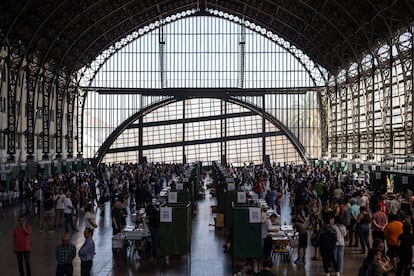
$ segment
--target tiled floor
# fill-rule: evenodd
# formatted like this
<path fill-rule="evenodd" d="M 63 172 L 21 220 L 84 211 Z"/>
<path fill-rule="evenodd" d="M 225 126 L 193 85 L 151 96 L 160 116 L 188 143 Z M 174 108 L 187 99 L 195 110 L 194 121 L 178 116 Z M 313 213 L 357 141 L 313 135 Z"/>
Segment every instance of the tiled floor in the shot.
<path fill-rule="evenodd" d="M 233 271 L 231 258 L 229 254 L 224 254 L 222 246 L 225 239 L 223 231 L 215 231 L 214 227 L 208 225 L 213 223 L 213 216 L 210 206 L 216 203 L 215 199 L 207 195 L 205 199 L 198 201 L 198 210 L 193 220 L 193 229 L 191 254 L 180 258 L 171 258 L 168 264 L 164 260 L 152 259 L 144 259 L 128 263 L 122 261 L 114 262 L 112 256 L 112 247 L 111 243 L 112 233 L 110 219 L 109 204 L 105 216 L 101 217 L 97 214 L 98 227 L 95 231 L 94 236 L 96 247 L 96 255 L 93 266 L 93 275 L 103 276 L 108 275 L 198 275 L 209 275 L 213 276 L 220 275 L 232 275 L 240 271 L 244 275 L 249 275 L 243 268 L 245 260 L 235 260 Z M 56 261 L 54 255 L 55 246 L 59 243 L 64 230 L 60 229 L 51 234 L 39 231 L 39 219 L 33 216 L 28 216 L 27 220 L 34 230 L 31 236 L 32 246 L 31 260 L 33 276 L 47 276 L 55 274 Z M 12 230 L 16 224 L 17 216 L 20 211 L 20 206 L 6 207 L 0 215 L 0 275 L 14 276 L 18 275 L 17 262 L 12 249 Z M 278 276 L 287 275 L 323 275 L 321 262 L 309 260 L 313 253 L 313 247 L 308 247 L 306 265 L 296 265 L 292 263 L 276 263 L 273 269 Z M 357 275 L 358 268 L 362 262 L 363 256 L 358 254 L 359 249 L 345 248 L 345 269 L 343 275 L 350 276 Z M 79 250 L 84 239 L 82 233 L 84 227 L 82 210 L 77 221 L 80 231 L 72 234 L 71 240 Z M 282 206 L 282 219 L 287 221 L 290 217 L 288 206 L 288 198 L 286 197 Z M 74 261 L 75 275 L 79 275 L 80 261 L 77 256 Z"/>

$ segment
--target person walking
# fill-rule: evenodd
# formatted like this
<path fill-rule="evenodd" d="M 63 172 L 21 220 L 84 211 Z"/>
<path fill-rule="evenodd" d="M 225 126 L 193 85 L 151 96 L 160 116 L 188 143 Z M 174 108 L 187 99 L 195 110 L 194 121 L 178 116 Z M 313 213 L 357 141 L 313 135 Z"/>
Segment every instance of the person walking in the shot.
<path fill-rule="evenodd" d="M 15 227 L 13 231 L 14 243 L 14 249 L 17 259 L 18 263 L 18 267 L 20 276 L 31 276 L 30 253 L 30 235 L 32 231 L 31 226 L 27 224 L 23 215 L 18 217 L 18 226 Z M 26 270 L 26 275 L 24 270 L 24 266 Z M 24 260 L 24 265 L 23 264 Z"/>
<path fill-rule="evenodd" d="M 73 274 L 73 259 L 75 258 L 76 254 L 76 248 L 71 242 L 70 244 L 70 239 L 69 234 L 65 233 L 62 237 L 62 242 L 56 248 L 56 252 L 55 252 L 57 263 L 56 276 L 72 276 Z"/>
<path fill-rule="evenodd" d="M 81 260 L 81 276 L 90 276 L 90 272 L 93 264 L 93 260 L 95 253 L 95 244 L 93 239 L 92 238 L 92 229 L 87 227 L 84 231 L 85 242 L 84 243 L 80 249 L 78 253 L 79 256 Z"/>

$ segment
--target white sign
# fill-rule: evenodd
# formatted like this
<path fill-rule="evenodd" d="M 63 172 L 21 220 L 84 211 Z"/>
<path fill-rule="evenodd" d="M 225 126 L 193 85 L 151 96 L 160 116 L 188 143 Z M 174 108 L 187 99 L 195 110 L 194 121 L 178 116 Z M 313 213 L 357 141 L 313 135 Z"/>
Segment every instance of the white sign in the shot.
<path fill-rule="evenodd" d="M 237 192 L 237 203 L 246 203 L 246 193 L 244 192 Z"/>
<path fill-rule="evenodd" d="M 227 183 L 227 190 L 230 191 L 234 191 L 235 189 L 235 183 Z"/>
<path fill-rule="evenodd" d="M 171 203 L 177 203 L 177 192 L 169 192 L 168 195 L 168 202 Z"/>
<path fill-rule="evenodd" d="M 160 222 L 171 222 L 173 221 L 172 216 L 172 207 L 160 207 Z"/>
<path fill-rule="evenodd" d="M 372 165 L 372 170 L 375 171 L 376 169 L 376 165 Z"/>
<path fill-rule="evenodd" d="M 176 185 L 176 189 L 179 190 L 183 190 L 183 183 L 177 183 Z"/>
<path fill-rule="evenodd" d="M 261 209 L 257 207 L 249 207 L 249 223 L 261 223 Z"/>
<path fill-rule="evenodd" d="M 408 176 L 402 176 L 402 184 L 408 184 Z"/>

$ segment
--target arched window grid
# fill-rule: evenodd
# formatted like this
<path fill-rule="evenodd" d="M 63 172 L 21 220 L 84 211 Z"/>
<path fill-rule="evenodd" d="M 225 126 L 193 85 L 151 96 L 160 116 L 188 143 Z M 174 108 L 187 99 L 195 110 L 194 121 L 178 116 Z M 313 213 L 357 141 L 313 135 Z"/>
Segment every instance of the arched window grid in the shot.
<path fill-rule="evenodd" d="M 101 66 L 106 63 L 109 58 L 121 49 L 140 37 L 150 32 L 166 23 L 171 23 L 172 21 L 193 15 L 197 11 L 193 9 L 178 14 L 152 23 L 145 27 L 140 29 L 117 42 L 112 46 L 102 52 L 90 65 L 80 70 L 85 71 L 91 71 L 90 77 L 82 80 L 81 85 L 86 86 L 91 85 L 96 75 L 100 70 Z M 306 55 L 302 51 L 276 35 L 266 29 L 249 22 L 245 20 L 244 25 L 254 31 L 273 40 L 288 51 L 298 59 L 308 71 L 314 80 L 315 85 L 322 85 L 327 81 L 328 73 L 326 69 L 316 64 Z M 241 24 L 242 20 L 235 16 L 229 14 L 214 10 L 207 9 L 207 11 L 214 16 L 218 16 L 236 23 Z"/>
<path fill-rule="evenodd" d="M 141 84 L 136 87 L 151 88 L 160 88 L 160 65 L 158 61 L 159 53 L 155 46 L 152 51 L 145 51 L 134 41 L 144 41 L 146 46 L 159 44 L 159 35 L 154 28 L 153 33 L 149 27 L 147 34 L 144 30 L 121 41 L 103 53 L 90 67 L 99 66 L 99 72 L 93 72 L 91 68 L 82 73 L 86 77 L 94 76 L 91 85 L 98 87 L 118 87 L 113 84 L 119 82 L 124 83 L 124 87 L 135 87 L 131 83 L 134 78 L 129 71 L 135 66 L 127 56 L 139 52 L 141 64 L 153 64 L 148 70 L 142 70 L 141 76 L 137 78 Z M 107 95 L 89 92 L 86 107 L 84 111 L 85 130 L 88 141 L 85 146 L 86 157 L 93 156 L 98 147 L 117 125 L 133 114 L 144 108 L 165 98 L 160 96 L 128 95 Z M 280 107 L 270 111 L 265 105 L 265 111 L 282 117 L 281 122 L 291 129 L 305 147 L 309 147 L 306 152 L 315 157 L 321 152 L 320 143 L 320 121 L 318 92 L 310 91 L 302 95 L 279 94 L 266 95 L 266 103 L 274 103 Z M 279 64 L 271 63 L 272 58 L 261 58 L 259 66 L 251 70 L 246 70 L 246 84 L 255 87 L 266 86 L 266 80 L 278 79 L 275 71 L 265 71 L 263 64 L 270 68 L 281 66 L 280 72 L 291 74 L 280 86 L 285 87 L 291 82 L 301 83 L 296 86 L 314 86 L 315 82 L 302 62 L 298 62 L 300 58 L 290 55 L 294 52 L 302 56 L 305 62 L 313 66 L 312 72 L 319 72 L 319 79 L 323 79 L 320 69 L 307 58 L 300 50 L 296 49 L 288 43 L 282 43 L 284 47 L 288 47 L 292 49 L 290 53 L 277 45 L 261 50 L 262 56 L 271 52 L 283 55 Z M 213 75 L 214 85 L 220 86 L 236 79 L 236 75 L 232 76 L 230 72 L 215 71 Z M 246 96 L 242 100 L 263 109 L 262 97 Z M 173 24 L 164 27 L 164 39 L 170 35 L 177 35 L 181 30 Z M 228 34 L 239 36 L 240 25 L 228 25 L 227 29 L 219 29 Z M 159 156 L 166 156 L 166 149 L 144 149 L 142 153 L 155 153 Z M 293 146 L 284 146 L 289 152 L 284 155 L 294 155 L 293 159 L 298 163 L 300 159 Z M 246 65 L 255 61 L 249 56 L 254 54 L 253 48 L 246 47 Z M 165 73 L 175 74 L 174 80 L 188 80 L 175 73 L 179 70 L 174 67 L 169 72 L 168 68 Z M 196 62 L 209 62 L 213 59 L 204 54 L 199 60 L 196 55 Z M 118 71 L 110 69 L 122 62 L 126 69 Z M 237 49 L 225 53 L 234 53 L 234 68 L 237 68 Z M 167 49 L 166 54 L 177 55 L 180 51 Z M 262 72 L 266 77 L 260 80 L 253 75 Z M 267 146 L 265 150 L 281 151 L 278 147 Z M 253 138 L 246 145 L 256 145 L 258 138 Z M 172 132 L 178 130 L 179 126 L 171 126 L 171 130 L 163 130 Z M 97 126 L 102 126 L 100 130 L 95 130 L 96 120 L 101 120 Z M 183 46 L 193 46 L 188 39 Z M 173 65 L 179 62 L 178 58 L 172 58 Z M 196 149 L 206 148 L 200 146 L 190 145 Z M 168 147 L 176 153 L 178 147 Z M 193 72 L 185 72 L 200 75 L 200 70 Z M 248 152 L 250 157 L 257 154 L 257 152 Z M 253 37 L 256 33 L 250 32 L 247 37 Z M 253 159 L 261 160 L 262 156 L 260 154 Z M 264 36 L 254 40 L 265 41 Z M 92 107 L 91 103 L 97 103 L 98 108 Z M 105 124 L 106 119 L 111 121 L 110 125 Z M 200 82 L 208 80 L 199 77 Z M 272 35 L 273 40 L 281 40 Z M 154 135 L 158 135 L 155 130 L 151 130 Z M 205 20 L 202 16 L 196 20 Z M 194 52 L 196 54 L 203 49 L 199 49 Z M 257 25 L 253 29 L 258 32 Z M 104 60 L 104 64 L 96 65 Z M 113 115 L 119 108 L 120 112 Z M 208 20 L 218 20 L 212 17 Z M 127 77 L 121 76 L 117 72 L 121 73 Z M 269 139 L 266 136 L 266 146 Z M 120 56 L 119 61 L 114 57 Z M 116 145 L 122 144 L 117 140 Z M 118 154 L 110 153 L 113 157 Z M 152 87 L 153 82 L 158 84 Z M 263 29 L 258 31 L 263 34 Z M 167 82 L 167 87 L 172 84 Z M 177 43 L 177 39 L 171 43 Z M 130 155 L 136 157 L 136 153 Z M 239 155 L 237 160 L 241 160 Z M 125 156 L 125 153 L 119 154 Z"/>

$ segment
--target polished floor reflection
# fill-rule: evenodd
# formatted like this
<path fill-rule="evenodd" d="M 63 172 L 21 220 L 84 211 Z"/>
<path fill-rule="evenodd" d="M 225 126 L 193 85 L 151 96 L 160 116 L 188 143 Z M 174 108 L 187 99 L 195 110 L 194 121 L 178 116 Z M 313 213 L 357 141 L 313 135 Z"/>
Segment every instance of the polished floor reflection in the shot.
<path fill-rule="evenodd" d="M 212 225 L 215 214 L 211 214 L 211 205 L 215 205 L 216 199 L 207 195 L 204 199 L 197 201 L 197 211 L 193 220 L 193 229 L 191 254 L 179 257 L 171 257 L 167 263 L 164 259 L 138 258 L 134 256 L 131 261 L 119 260 L 114 260 L 112 254 L 112 231 L 110 219 L 109 204 L 105 216 L 101 217 L 97 211 L 97 219 L 98 227 L 95 231 L 94 236 L 96 247 L 96 255 L 93 266 L 93 275 L 103 276 L 110 275 L 201 275 L 233 275 L 239 272 L 243 275 L 252 275 L 244 260 L 235 260 L 232 265 L 231 255 L 223 253 L 223 246 L 225 239 L 225 233 L 221 230 L 216 230 Z M 33 229 L 31 238 L 32 244 L 31 263 L 34 276 L 47 276 L 55 274 L 56 263 L 54 255 L 54 250 L 64 232 L 64 228 L 57 229 L 54 233 L 40 232 L 40 218 L 30 215 L 26 219 Z M 22 208 L 17 205 L 6 207 L 0 214 L 0 259 L 1 275 L 13 276 L 18 274 L 17 261 L 12 248 L 12 230 L 17 223 L 17 217 Z M 296 265 L 292 262 L 277 262 L 272 270 L 279 276 L 286 275 L 323 275 L 322 263 L 318 261 L 312 261 L 313 247 L 308 248 L 305 264 Z M 345 248 L 345 267 L 343 275 L 357 275 L 358 269 L 363 259 L 363 255 L 358 254 L 359 250 L 355 248 Z M 76 220 L 80 232 L 71 233 L 71 240 L 79 250 L 84 239 L 82 233 L 84 227 L 82 210 Z M 282 206 L 282 221 L 291 219 L 287 195 Z M 75 275 L 80 275 L 80 260 L 76 256 L 74 263 Z"/>

